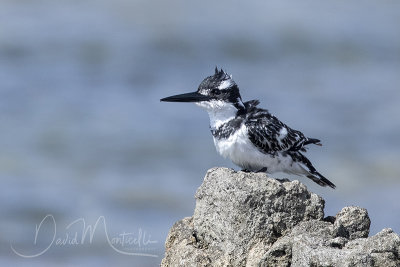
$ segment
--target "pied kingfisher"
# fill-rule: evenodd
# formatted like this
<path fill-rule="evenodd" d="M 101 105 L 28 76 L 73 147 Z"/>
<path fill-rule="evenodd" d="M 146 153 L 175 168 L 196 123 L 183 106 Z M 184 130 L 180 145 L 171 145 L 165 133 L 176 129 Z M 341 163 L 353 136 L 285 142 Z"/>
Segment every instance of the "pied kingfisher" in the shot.
<path fill-rule="evenodd" d="M 335 185 L 317 171 L 312 164 L 301 152 L 306 152 L 306 145 L 312 144 L 321 145 L 320 140 L 306 137 L 299 131 L 292 129 L 266 110 L 257 107 L 260 101 L 254 100 L 243 102 L 237 84 L 233 81 L 232 76 L 216 67 L 215 74 L 204 79 L 199 86 L 197 92 L 175 95 L 161 99 L 161 101 L 172 102 L 194 102 L 208 112 L 210 120 L 210 127 L 216 149 L 223 157 L 231 159 L 233 163 L 241 167 L 245 171 L 265 172 L 270 173 L 281 172 L 308 177 L 321 186 L 329 186 L 335 189 Z"/>

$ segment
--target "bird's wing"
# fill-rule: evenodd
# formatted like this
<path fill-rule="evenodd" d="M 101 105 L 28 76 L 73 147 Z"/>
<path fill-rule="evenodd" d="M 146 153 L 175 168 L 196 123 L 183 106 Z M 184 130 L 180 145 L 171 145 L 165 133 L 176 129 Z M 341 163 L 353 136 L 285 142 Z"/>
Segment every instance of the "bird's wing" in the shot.
<path fill-rule="evenodd" d="M 311 140 L 320 141 L 316 139 L 310 139 L 304 136 L 304 134 L 299 131 L 292 129 L 286 125 L 266 110 L 257 108 L 247 118 L 245 123 L 247 127 L 249 138 L 251 141 L 257 148 L 266 153 L 273 154 L 277 152 L 288 151 L 304 151 L 303 146 L 312 142 Z"/>

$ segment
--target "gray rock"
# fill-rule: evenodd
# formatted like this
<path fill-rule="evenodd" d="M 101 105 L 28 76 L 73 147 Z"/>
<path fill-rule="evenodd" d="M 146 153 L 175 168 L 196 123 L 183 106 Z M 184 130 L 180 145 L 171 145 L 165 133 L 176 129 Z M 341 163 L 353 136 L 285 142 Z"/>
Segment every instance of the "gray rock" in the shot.
<path fill-rule="evenodd" d="M 367 210 L 362 208 L 352 206 L 350 207 L 345 207 L 336 215 L 336 219 L 334 223 L 335 234 L 338 236 L 347 238 L 351 239 L 368 237 L 370 225 L 370 221 Z"/>
<path fill-rule="evenodd" d="M 385 229 L 373 237 L 350 240 L 343 237 L 335 237 L 335 228 L 327 222 L 313 221 L 303 222 L 296 226 L 284 239 L 277 242 L 287 242 L 286 246 L 292 247 L 292 255 L 291 262 L 293 266 L 399 266 L 400 262 L 399 253 L 400 240 L 399 236 L 389 229 Z"/>
<path fill-rule="evenodd" d="M 282 182 L 268 178 L 265 173 L 255 173 L 235 172 L 229 169 L 217 168 L 209 171 L 196 194 L 197 200 L 193 218 L 194 227 L 200 240 L 210 246 L 215 247 L 222 247 L 224 252 L 228 255 L 238 255 L 232 258 L 233 264 L 238 265 L 243 264 L 246 260 L 246 253 L 255 247 L 265 247 L 272 244 L 300 221 L 314 219 L 323 219 L 324 201 L 315 194 L 308 192 L 305 186 L 296 181 L 292 182 Z"/>
<path fill-rule="evenodd" d="M 223 252 L 218 247 L 208 248 L 203 245 L 202 242 L 197 239 L 193 226 L 193 221 L 191 217 L 190 218 L 186 218 L 174 224 L 169 233 L 165 244 L 166 250 L 166 257 L 161 261 L 161 266 L 226 266 L 225 261 L 222 257 Z"/>
<path fill-rule="evenodd" d="M 370 222 L 367 211 L 358 207 L 345 207 L 334 217 L 324 219 L 324 199 L 308 191 L 306 187 L 297 181 L 281 181 L 269 178 L 264 173 L 246 173 L 224 168 L 215 168 L 208 171 L 203 183 L 196 193 L 196 207 L 193 217 L 183 219 L 172 227 L 166 241 L 166 253 L 161 265 L 166 266 L 400 266 L 400 237 L 388 228 L 368 239 Z"/>

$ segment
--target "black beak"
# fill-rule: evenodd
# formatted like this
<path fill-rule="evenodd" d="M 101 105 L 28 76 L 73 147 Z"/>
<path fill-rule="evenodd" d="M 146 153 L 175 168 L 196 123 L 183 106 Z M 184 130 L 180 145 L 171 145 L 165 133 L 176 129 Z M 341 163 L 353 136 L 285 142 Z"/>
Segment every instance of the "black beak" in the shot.
<path fill-rule="evenodd" d="M 160 99 L 160 101 L 167 102 L 197 102 L 206 101 L 210 99 L 209 97 L 201 94 L 197 92 L 191 92 L 193 93 L 188 93 L 176 95 Z"/>

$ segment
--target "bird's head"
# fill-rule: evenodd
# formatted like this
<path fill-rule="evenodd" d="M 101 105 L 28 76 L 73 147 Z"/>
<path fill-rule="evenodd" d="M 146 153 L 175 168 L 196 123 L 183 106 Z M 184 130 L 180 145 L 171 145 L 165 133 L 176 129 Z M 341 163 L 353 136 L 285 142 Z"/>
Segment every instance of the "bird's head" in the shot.
<path fill-rule="evenodd" d="M 231 75 L 228 74 L 221 69 L 215 68 L 215 74 L 205 78 L 200 84 L 197 91 L 189 93 L 176 95 L 161 99 L 161 101 L 170 102 L 195 102 L 198 106 L 202 107 L 208 111 L 216 111 L 228 108 L 233 108 L 237 110 L 245 109 L 244 108 L 237 84 L 233 80 Z"/>

